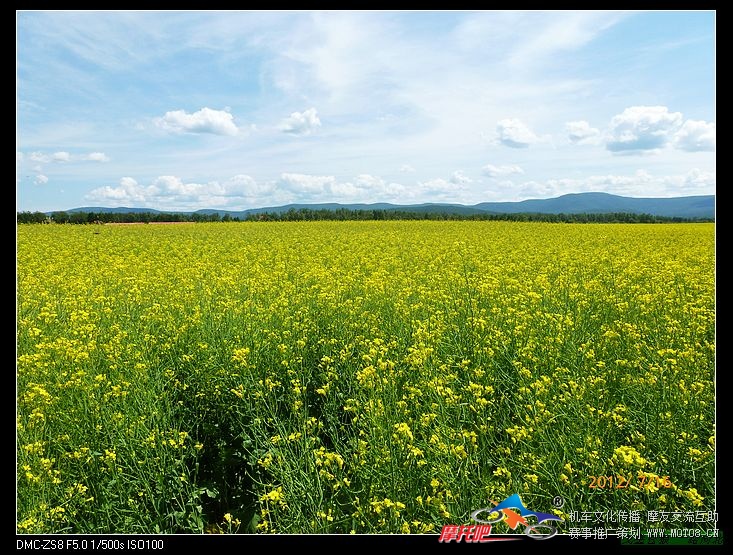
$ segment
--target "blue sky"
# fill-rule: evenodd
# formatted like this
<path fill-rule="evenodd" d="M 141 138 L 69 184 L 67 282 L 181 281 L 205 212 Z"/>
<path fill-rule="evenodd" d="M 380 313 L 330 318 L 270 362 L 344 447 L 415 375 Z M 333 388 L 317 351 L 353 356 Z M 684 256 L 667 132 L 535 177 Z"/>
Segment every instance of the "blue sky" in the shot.
<path fill-rule="evenodd" d="M 17 121 L 16 185 L 18 210 L 59 210 L 82 206 L 128 206 L 175 210 L 206 208 L 242 209 L 298 202 L 473 203 L 548 197 L 583 191 L 602 191 L 630 196 L 679 196 L 715 193 L 715 12 L 506 12 L 423 11 L 325 12 L 41 12 L 21 11 L 17 13 Z"/>

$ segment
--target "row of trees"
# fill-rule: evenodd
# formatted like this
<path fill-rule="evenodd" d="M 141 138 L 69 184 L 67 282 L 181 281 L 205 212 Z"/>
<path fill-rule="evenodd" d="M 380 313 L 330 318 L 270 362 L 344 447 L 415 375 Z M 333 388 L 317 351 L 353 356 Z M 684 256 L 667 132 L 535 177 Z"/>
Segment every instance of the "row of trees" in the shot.
<path fill-rule="evenodd" d="M 485 213 L 470 214 L 447 212 L 429 212 L 414 210 L 352 210 L 342 208 L 335 210 L 322 209 L 318 210 L 308 209 L 290 210 L 286 212 L 268 212 L 247 215 L 246 220 L 271 221 L 347 220 L 462 220 L 485 221 L 538 221 L 564 223 L 588 223 L 593 222 L 616 223 L 666 223 L 702 221 L 714 221 L 710 219 L 696 219 L 658 216 L 647 214 L 621 213 L 582 213 L 574 214 L 518 213 L 514 214 L 504 213 L 499 214 Z"/>
<path fill-rule="evenodd" d="M 81 224 L 104 223 L 140 223 L 163 222 L 197 222 L 228 221 L 233 218 L 221 217 L 217 214 L 208 215 L 202 214 L 162 213 L 140 212 L 109 213 L 105 212 L 73 212 L 69 213 L 61 211 L 47 214 L 42 212 L 18 212 L 17 217 L 18 223 L 62 223 Z"/>
<path fill-rule="evenodd" d="M 709 219 L 697 219 L 656 216 L 647 214 L 617 213 L 542 214 L 538 213 L 494 214 L 483 213 L 471 214 L 401 210 L 352 210 L 341 208 L 335 210 L 302 208 L 297 210 L 291 209 L 285 212 L 272 212 L 250 213 L 244 218 L 234 217 L 229 214 L 173 213 L 130 212 L 122 213 L 92 212 L 55 212 L 48 214 L 40 212 L 18 212 L 17 223 L 65 223 L 80 224 L 105 223 L 192 222 L 241 221 L 308 221 L 385 220 L 475 220 L 536 221 L 566 223 L 648 223 L 714 221 Z"/>

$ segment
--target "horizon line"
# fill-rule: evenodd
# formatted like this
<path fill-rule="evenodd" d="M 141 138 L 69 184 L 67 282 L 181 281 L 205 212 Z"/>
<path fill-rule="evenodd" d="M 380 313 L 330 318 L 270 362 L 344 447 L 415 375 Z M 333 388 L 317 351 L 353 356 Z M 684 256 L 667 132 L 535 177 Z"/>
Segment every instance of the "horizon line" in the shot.
<path fill-rule="evenodd" d="M 325 201 L 315 202 L 300 202 L 296 201 L 278 205 L 261 206 L 246 208 L 199 208 L 177 209 L 164 209 L 147 206 L 80 206 L 64 209 L 38 210 L 32 211 L 45 213 L 62 212 L 73 210 L 79 210 L 83 208 L 108 209 L 154 210 L 165 213 L 176 213 L 195 212 L 205 210 L 221 212 L 244 212 L 254 210 L 276 209 L 291 206 L 339 205 L 345 207 L 356 205 L 370 206 L 382 204 L 399 208 L 403 207 L 407 208 L 427 206 L 452 206 L 466 208 L 473 208 L 483 204 L 517 204 L 530 201 L 545 201 L 558 199 L 569 196 L 599 194 L 620 198 L 639 200 L 660 200 L 690 198 L 716 197 L 716 194 L 685 195 L 661 197 L 641 197 L 621 195 L 602 191 L 586 191 L 574 193 L 566 193 L 555 197 L 533 198 L 511 201 L 482 201 L 472 204 L 465 204 L 454 202 L 432 202 L 428 201 L 411 204 L 406 204 L 384 201 L 362 202 Z M 16 212 L 31 212 L 31 210 L 20 210 L 16 208 Z"/>

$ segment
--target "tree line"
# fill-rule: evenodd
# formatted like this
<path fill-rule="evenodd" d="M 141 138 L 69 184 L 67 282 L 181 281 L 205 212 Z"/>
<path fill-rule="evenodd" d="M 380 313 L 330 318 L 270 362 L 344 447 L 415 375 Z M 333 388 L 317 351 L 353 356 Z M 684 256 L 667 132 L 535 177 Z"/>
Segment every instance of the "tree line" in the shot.
<path fill-rule="evenodd" d="M 468 214 L 453 212 L 442 212 L 370 209 L 351 210 L 346 208 L 333 209 L 316 209 L 302 208 L 279 212 L 268 212 L 250 213 L 242 218 L 228 214 L 127 212 L 122 213 L 74 211 L 70 213 L 63 211 L 49 213 L 24 211 L 16 213 L 18 224 L 37 223 L 84 224 L 174 222 L 281 221 L 414 220 L 448 220 L 544 222 L 567 223 L 674 223 L 714 221 L 708 218 L 691 218 L 656 216 L 657 215 L 613 212 L 609 213 L 598 213 L 556 214 L 534 213 L 497 214 L 487 213 Z"/>

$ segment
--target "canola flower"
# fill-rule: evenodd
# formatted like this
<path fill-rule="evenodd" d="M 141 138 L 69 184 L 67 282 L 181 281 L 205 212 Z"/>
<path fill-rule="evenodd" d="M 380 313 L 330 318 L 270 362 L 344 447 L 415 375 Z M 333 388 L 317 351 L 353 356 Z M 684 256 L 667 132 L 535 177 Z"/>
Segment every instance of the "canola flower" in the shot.
<path fill-rule="evenodd" d="M 24 225 L 18 227 L 17 380 L 16 418 L 17 498 L 16 530 L 20 533 L 155 533 L 159 532 L 292 533 L 436 533 L 443 524 L 465 524 L 472 511 L 517 492 L 535 510 L 550 510 L 554 495 L 587 510 L 619 510 L 619 503 L 640 510 L 695 511 L 715 508 L 715 319 L 714 228 L 712 224 L 598 225 L 501 222 L 423 222 L 212 223 L 169 226 L 100 226 Z M 648 477 L 643 486 L 615 492 L 588 489 L 588 477 L 614 473 Z M 670 488 L 655 480 L 668 475 Z"/>

